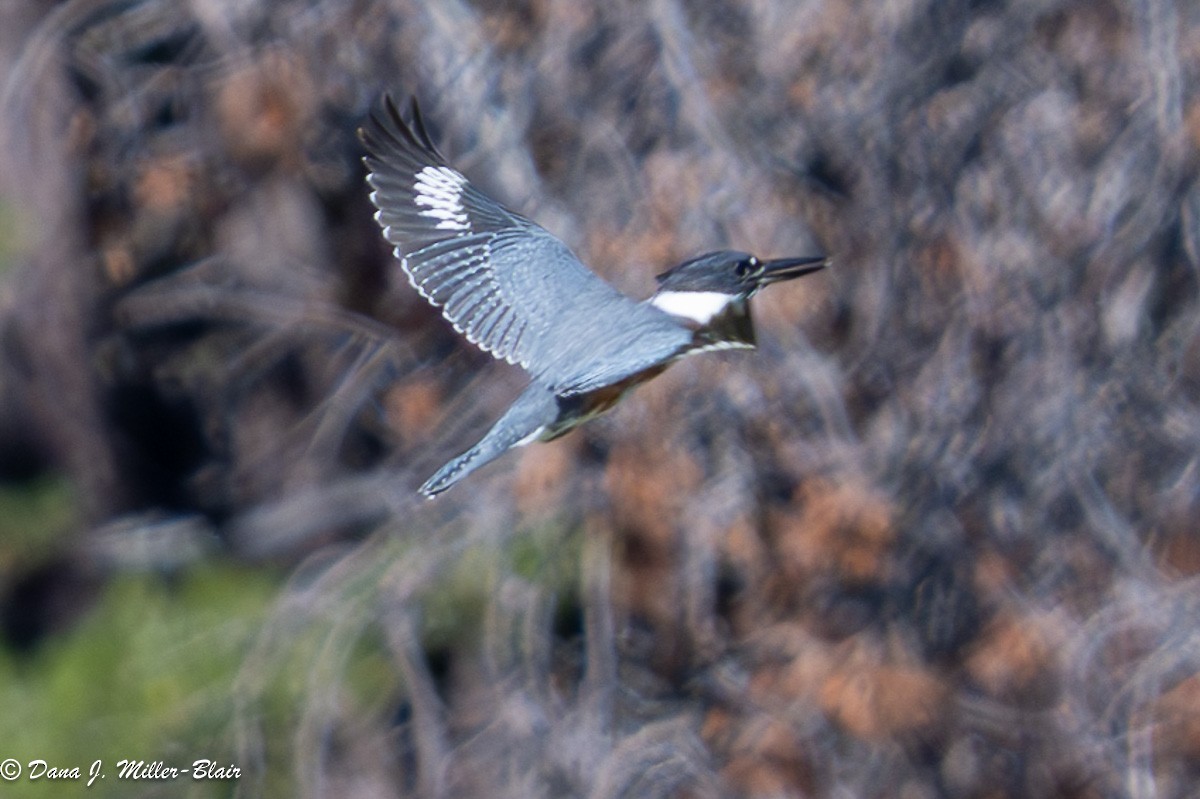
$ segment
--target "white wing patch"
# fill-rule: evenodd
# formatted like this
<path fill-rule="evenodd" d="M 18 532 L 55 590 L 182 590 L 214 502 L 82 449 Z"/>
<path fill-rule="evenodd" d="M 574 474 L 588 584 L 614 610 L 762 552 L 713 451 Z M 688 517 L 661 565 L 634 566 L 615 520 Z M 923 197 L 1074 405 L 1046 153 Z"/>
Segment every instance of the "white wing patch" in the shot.
<path fill-rule="evenodd" d="M 414 201 L 418 206 L 422 206 L 421 215 L 437 220 L 437 229 L 457 231 L 470 231 L 469 220 L 461 198 L 466 179 L 456 171 L 444 166 L 426 166 L 416 176 L 414 187 L 415 196 Z"/>

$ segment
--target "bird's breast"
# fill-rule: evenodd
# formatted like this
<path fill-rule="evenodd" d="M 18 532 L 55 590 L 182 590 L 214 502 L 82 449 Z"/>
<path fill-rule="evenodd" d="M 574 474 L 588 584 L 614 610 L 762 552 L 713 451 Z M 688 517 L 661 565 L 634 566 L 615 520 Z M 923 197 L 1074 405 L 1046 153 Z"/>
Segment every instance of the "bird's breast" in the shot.
<path fill-rule="evenodd" d="M 690 353 L 730 349 L 751 349 L 755 347 L 756 341 L 753 323 L 748 302 L 744 301 L 730 304 L 707 324 L 693 329 L 693 336 Z"/>
<path fill-rule="evenodd" d="M 580 395 L 559 399 L 560 413 L 555 423 L 547 428 L 540 438 L 545 442 L 561 436 L 573 429 L 611 410 L 631 389 L 660 375 L 671 364 L 667 362 L 653 366 L 614 383 Z"/>

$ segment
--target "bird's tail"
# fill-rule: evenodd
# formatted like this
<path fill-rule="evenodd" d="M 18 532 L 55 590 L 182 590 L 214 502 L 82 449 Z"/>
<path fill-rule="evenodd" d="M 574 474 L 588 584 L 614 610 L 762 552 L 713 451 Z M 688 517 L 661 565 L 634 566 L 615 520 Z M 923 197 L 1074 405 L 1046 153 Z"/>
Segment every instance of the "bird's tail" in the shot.
<path fill-rule="evenodd" d="M 556 420 L 559 410 L 555 395 L 543 386 L 535 384 L 528 388 L 475 446 L 447 463 L 435 472 L 418 490 L 429 499 L 444 491 L 474 471 L 500 456 L 509 449 L 536 440 L 541 433 Z"/>

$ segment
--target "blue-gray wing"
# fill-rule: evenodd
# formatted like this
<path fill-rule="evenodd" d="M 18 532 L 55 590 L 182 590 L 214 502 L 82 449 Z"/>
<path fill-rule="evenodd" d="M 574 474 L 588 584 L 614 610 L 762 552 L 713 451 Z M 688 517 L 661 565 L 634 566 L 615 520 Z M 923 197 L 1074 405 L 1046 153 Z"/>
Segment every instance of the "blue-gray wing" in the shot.
<path fill-rule="evenodd" d="M 369 155 L 364 158 L 377 219 L 412 285 L 472 343 L 494 356 L 521 366 L 560 395 L 571 395 L 607 385 L 687 350 L 692 334 L 661 311 L 620 294 L 583 265 L 563 243 L 532 221 L 509 211 L 477 190 L 436 151 L 413 101 L 407 122 L 388 97 L 382 107 L 372 114 L 360 133 Z"/>

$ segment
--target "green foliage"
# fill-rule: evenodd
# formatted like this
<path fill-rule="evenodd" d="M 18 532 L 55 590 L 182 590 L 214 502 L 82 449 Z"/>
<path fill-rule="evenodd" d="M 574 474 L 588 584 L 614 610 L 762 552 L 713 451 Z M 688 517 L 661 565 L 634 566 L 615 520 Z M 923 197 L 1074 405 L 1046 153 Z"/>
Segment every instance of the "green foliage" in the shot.
<path fill-rule="evenodd" d="M 105 777 L 87 790 L 87 796 L 134 796 L 169 788 L 170 795 L 203 797 L 232 796 L 235 782 L 198 782 L 185 775 L 169 783 L 117 779 L 120 760 L 162 761 L 166 766 L 187 767 L 201 757 L 221 764 L 237 763 L 233 745 L 236 721 L 234 683 L 276 587 L 272 580 L 243 570 L 213 567 L 170 583 L 152 576 L 124 577 L 111 582 L 97 606 L 68 633 L 50 640 L 29 657 L 0 656 L 0 758 L 16 758 L 27 774 L 3 787 L 4 796 L 65 796 L 84 791 L 90 764 L 100 759 Z M 39 758 L 56 768 L 80 768 L 79 781 L 28 780 L 28 763 Z"/>
<path fill-rule="evenodd" d="M 18 236 L 16 214 L 11 204 L 0 202 L 0 277 L 7 273 L 16 259 L 18 251 L 22 244 Z"/>
<path fill-rule="evenodd" d="M 74 514 L 71 488 L 67 480 L 57 477 L 45 477 L 14 485 L 0 484 L 0 576 L 16 561 L 27 562 L 38 559 L 53 550 L 56 539 L 71 524 Z"/>
<path fill-rule="evenodd" d="M 455 646 L 478 639 L 488 598 L 502 575 L 515 575 L 557 595 L 560 601 L 577 593 L 582 532 L 566 532 L 554 522 L 541 526 L 521 530 L 501 544 L 480 544 L 465 550 L 450 570 L 422 594 L 423 625 L 422 638 L 427 647 Z"/>
<path fill-rule="evenodd" d="M 328 746 L 353 747 L 389 729 L 405 688 L 378 621 L 382 587 L 397 566 L 412 562 L 418 542 L 381 540 L 356 569 L 292 573 L 289 587 L 272 570 L 213 562 L 170 578 L 155 574 L 124 575 L 109 579 L 93 605 L 67 629 L 44 640 L 32 653 L 17 655 L 0 648 L 0 759 L 15 758 L 25 772 L 17 780 L 0 784 L 4 797 L 93 796 L 183 796 L 201 799 L 239 795 L 288 796 L 325 766 Z M 419 633 L 424 650 L 473 648 L 480 639 L 493 592 L 507 576 L 527 580 L 562 600 L 577 592 L 580 532 L 566 533 L 554 523 L 461 550 L 434 569 L 411 600 L 420 617 Z M 61 482 L 49 481 L 0 494 L 0 562 L 35 562 L 58 548 L 57 535 L 71 524 L 69 489 Z M 241 768 L 240 780 L 199 782 L 184 774 L 173 780 L 130 780 L 117 777 L 122 760 L 187 769 L 201 758 Z M 79 769 L 78 780 L 28 779 L 30 763 L 37 759 L 59 769 Z M 89 771 L 98 760 L 104 777 L 87 788 Z"/>

